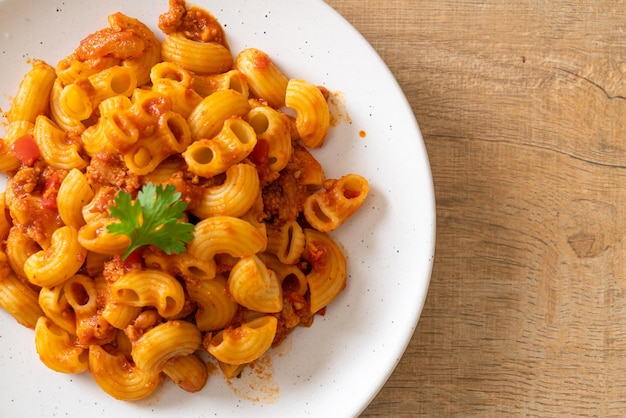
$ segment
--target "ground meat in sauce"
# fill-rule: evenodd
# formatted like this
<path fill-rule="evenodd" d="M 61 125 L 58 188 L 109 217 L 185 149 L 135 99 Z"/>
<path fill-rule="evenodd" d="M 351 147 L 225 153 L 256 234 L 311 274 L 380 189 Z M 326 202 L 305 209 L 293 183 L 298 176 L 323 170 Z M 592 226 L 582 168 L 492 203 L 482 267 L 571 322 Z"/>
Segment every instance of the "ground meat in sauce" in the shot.
<path fill-rule="evenodd" d="M 102 273 L 107 283 L 110 285 L 129 272 L 143 269 L 144 265 L 140 258 L 140 253 L 136 253 L 141 250 L 135 250 L 126 260 L 122 260 L 121 254 L 116 255 L 104 263 Z M 137 254 L 137 258 L 133 256 Z"/>
<path fill-rule="evenodd" d="M 140 186 L 139 176 L 132 173 L 128 170 L 121 156 L 107 152 L 102 152 L 93 156 L 89 165 L 86 171 L 86 176 L 91 183 L 106 186 L 113 186 L 128 191 L 132 191 L 137 190 Z"/>
<path fill-rule="evenodd" d="M 7 199 L 22 199 L 35 190 L 39 181 L 40 171 L 35 167 L 23 167 L 22 169 L 18 170 L 14 176 L 7 182 Z"/>
<path fill-rule="evenodd" d="M 108 323 L 102 316 L 100 312 L 96 312 L 95 314 L 87 318 L 84 318 L 78 321 L 76 332 L 77 334 L 77 339 L 75 343 L 77 346 L 87 348 L 92 344 L 101 345 L 114 341 L 118 330 Z"/>
<path fill-rule="evenodd" d="M 272 343 L 273 348 L 280 345 L 288 335 L 292 332 L 295 327 L 300 326 L 309 327 L 312 325 L 314 316 L 310 311 L 310 306 L 305 297 L 294 292 L 291 292 L 284 295 L 283 302 L 283 309 L 277 316 L 278 322 L 276 335 Z"/>
<path fill-rule="evenodd" d="M 282 224 L 288 221 L 295 220 L 302 208 L 307 194 L 307 190 L 301 187 L 295 178 L 292 173 L 287 172 L 282 174 L 278 179 L 263 189 L 263 195 L 264 209 L 269 218 L 273 220 L 275 224 Z"/>
<path fill-rule="evenodd" d="M 202 199 L 205 189 L 203 186 L 193 183 L 193 177 L 191 180 L 187 175 L 187 171 L 181 170 L 172 174 L 169 179 L 164 182 L 164 184 L 169 184 L 174 186 L 177 192 L 181 193 L 181 200 L 187 202 L 189 211 L 195 209 Z"/>
<path fill-rule="evenodd" d="M 137 316 L 124 330 L 124 332 L 131 342 L 136 342 L 143 334 L 151 329 L 155 326 L 160 324 L 163 320 L 154 309 L 146 309 Z"/>
<path fill-rule="evenodd" d="M 14 176 L 8 180 L 5 195 L 7 206 L 10 210 L 14 225 L 19 231 L 35 241 L 42 247 L 46 247 L 50 245 L 52 233 L 64 224 L 56 210 L 43 207 L 40 193 L 45 183 L 60 170 L 56 169 L 42 169 L 38 164 L 34 167 L 25 167 L 18 170 Z M 64 176 L 64 170 L 60 175 Z"/>
<path fill-rule="evenodd" d="M 224 31 L 221 25 L 212 14 L 207 11 L 197 7 L 192 6 L 187 9 L 185 0 L 170 0 L 169 5 L 169 10 L 159 16 L 159 20 L 158 27 L 167 35 L 177 32 L 183 32 L 187 38 L 195 41 L 206 42 L 216 42 L 228 47 Z"/>
<path fill-rule="evenodd" d="M 265 187 L 262 192 L 264 209 L 269 218 L 279 225 L 285 222 L 297 219 L 299 214 L 303 209 L 305 199 L 312 193 L 307 185 L 303 185 L 299 180 L 301 173 L 315 165 L 314 169 L 318 169 L 319 164 L 303 146 L 294 141 L 293 148 L 294 151 L 292 157 L 286 167 L 282 170 L 279 178 Z"/>

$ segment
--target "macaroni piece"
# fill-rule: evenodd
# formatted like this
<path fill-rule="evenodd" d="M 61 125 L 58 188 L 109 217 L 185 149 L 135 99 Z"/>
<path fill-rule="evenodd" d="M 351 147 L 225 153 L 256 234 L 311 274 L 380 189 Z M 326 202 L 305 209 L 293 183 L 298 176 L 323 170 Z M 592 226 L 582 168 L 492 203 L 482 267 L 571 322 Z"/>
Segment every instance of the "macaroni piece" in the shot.
<path fill-rule="evenodd" d="M 56 201 L 59 214 L 61 218 L 66 225 L 71 226 L 78 229 L 86 223 L 83 214 L 83 207 L 93 198 L 94 193 L 85 175 L 81 170 L 75 168 L 70 170 L 60 185 L 58 192 Z"/>
<path fill-rule="evenodd" d="M 132 350 L 132 357 L 136 365 L 142 370 L 151 374 L 157 374 L 163 371 L 163 368 L 166 362 L 176 357 L 190 355 L 200 348 L 202 337 L 201 333 L 195 324 L 185 321 L 173 320 L 159 324 L 143 334 L 133 345 Z"/>
<path fill-rule="evenodd" d="M 76 374 L 88 370 L 88 353 L 85 349 L 78 346 L 73 342 L 70 334 L 45 316 L 40 316 L 36 324 L 35 331 L 35 341 L 36 349 L 42 362 L 49 368 L 58 372 L 69 374 Z"/>
<path fill-rule="evenodd" d="M 7 266 L 8 262 L 6 255 L 0 252 L 0 307 L 9 313 L 22 325 L 29 328 L 35 328 L 36 323 L 43 313 L 42 309 L 38 303 L 38 295 L 33 289 L 17 277 Z"/>
<path fill-rule="evenodd" d="M 184 290 L 182 286 L 175 277 L 163 271 L 148 269 L 143 269 L 139 270 L 135 270 L 125 274 L 110 285 L 113 298 L 127 305 L 141 307 L 152 307 L 156 309 L 159 315 L 165 318 L 173 317 L 179 314 L 184 307 L 185 299 Z"/>
<path fill-rule="evenodd" d="M 206 188 L 198 205 L 191 211 L 197 216 L 201 218 L 206 218 L 211 216 L 220 215 L 240 217 L 246 214 L 253 206 L 256 202 L 260 190 L 259 177 L 257 170 L 252 165 L 241 163 L 230 165 L 225 173 L 225 181 L 220 185 Z"/>
<path fill-rule="evenodd" d="M 170 358 L 163 366 L 162 371 L 182 389 L 188 392 L 196 392 L 201 390 L 205 385 L 208 379 L 208 372 L 205 362 L 197 355 L 193 353 L 188 355 L 181 355 Z"/>
<path fill-rule="evenodd" d="M 267 230 L 267 235 L 268 243 L 267 252 L 275 255 L 280 262 L 289 265 L 296 264 L 300 259 L 304 250 L 305 242 L 305 236 L 302 227 L 294 219 L 279 226 L 271 225 Z"/>
<path fill-rule="evenodd" d="M 277 313 L 283 310 L 283 297 L 281 284 L 275 272 L 269 269 L 258 257 L 254 256 L 240 258 L 232 268 L 228 280 L 228 290 L 233 300 L 242 306 L 252 311 L 264 313 Z"/>
<path fill-rule="evenodd" d="M 33 132 L 33 136 L 40 151 L 43 160 L 50 166 L 62 169 L 69 170 L 73 168 L 82 169 L 86 168 L 87 162 L 79 155 L 78 146 L 75 144 L 67 144 L 66 132 L 61 129 L 49 118 L 43 115 L 38 115 L 36 118 Z"/>
<path fill-rule="evenodd" d="M 76 316 L 64 293 L 64 284 L 63 284 L 52 287 L 45 287 L 41 288 L 38 298 L 38 302 L 45 316 L 58 326 L 66 331 L 71 335 L 76 335 Z"/>
<path fill-rule="evenodd" d="M 368 193 L 369 189 L 369 184 L 362 176 L 355 174 L 349 174 L 337 180 L 330 180 L 324 183 L 325 190 L 307 197 L 304 204 L 304 215 L 306 219 L 312 227 L 320 231 L 329 232 L 335 229 L 345 222 L 348 218 L 360 208 Z"/>
<path fill-rule="evenodd" d="M 303 256 L 312 266 L 311 271 L 306 276 L 310 294 L 310 302 L 311 312 L 316 312 L 322 309 L 335 299 L 340 292 L 346 287 L 346 262 L 341 250 L 338 246 L 327 234 L 308 228 L 304 230 L 305 236 L 306 248 Z"/>
<path fill-rule="evenodd" d="M 9 265 L 12 271 L 21 279 L 26 280 L 26 275 L 24 271 L 24 264 L 27 258 L 38 251 L 40 247 L 34 240 L 27 235 L 23 233 L 16 227 L 12 226 L 6 239 L 6 253 Z"/>
<path fill-rule="evenodd" d="M 339 246 L 327 232 L 338 228 L 361 207 L 370 189 L 366 179 L 354 173 L 330 180 L 310 150 L 324 145 L 329 128 L 328 90 L 281 71 L 266 52 L 251 47 L 233 55 L 221 24 L 208 12 L 179 0 L 170 0 L 170 9 L 160 16 L 158 24 L 165 37 L 162 43 L 147 25 L 119 12 L 108 16 L 109 27 L 93 32 L 55 66 L 36 59 L 18 88 L 7 116 L 7 131 L 0 145 L 0 171 L 10 176 L 5 190 L 0 196 L 0 306 L 21 324 L 34 330 L 36 352 L 47 367 L 62 373 L 90 372 L 101 389 L 115 399 L 131 401 L 147 398 L 168 378 L 186 392 L 200 392 L 209 377 L 207 361 L 217 364 L 226 378 L 238 377 L 242 369 L 282 342 L 295 327 L 309 327 L 346 286 L 346 260 Z M 108 228 L 124 222 L 123 215 L 116 197 L 120 192 L 136 203 L 147 185 L 172 186 L 185 209 L 173 223 L 193 230 L 178 252 L 152 241 L 133 246 L 133 232 L 118 235 Z M 136 221 L 141 227 L 148 217 L 143 213 Z"/>
<path fill-rule="evenodd" d="M 21 82 L 14 99 L 11 108 L 6 116 L 9 122 L 15 122 L 20 121 L 34 123 L 37 116 L 47 113 L 49 105 L 49 97 L 56 77 L 54 69 L 45 62 L 37 60 L 33 62 L 32 68 L 24 77 Z"/>
<path fill-rule="evenodd" d="M 102 346 L 94 345 L 89 347 L 89 355 L 88 360 L 89 370 L 93 376 L 97 384 L 107 393 L 111 396 L 119 400 L 133 401 L 143 399 L 151 395 L 159 386 L 163 378 L 162 374 L 158 373 L 149 373 L 142 370 L 133 363 L 128 361 L 128 355 L 121 351 L 113 349 L 110 353 Z"/>
<path fill-rule="evenodd" d="M 322 146 L 325 140 L 329 127 L 330 122 L 328 106 L 326 99 L 319 88 L 304 80 L 293 79 L 288 82 L 286 89 L 285 100 L 286 106 L 295 110 L 297 114 L 295 124 L 299 137 L 306 146 L 312 148 L 317 148 Z"/>
<path fill-rule="evenodd" d="M 249 363 L 261 357 L 271 346 L 276 334 L 277 328 L 277 317 L 266 315 L 245 323 L 236 328 L 227 328 L 215 335 L 212 339 L 208 347 L 208 352 L 220 361 L 224 363 L 237 365 Z"/>
<path fill-rule="evenodd" d="M 236 58 L 235 64 L 235 68 L 243 74 L 247 79 L 250 90 L 256 97 L 263 98 L 271 107 L 279 109 L 285 105 L 285 99 L 288 81 L 286 76 L 273 62 L 266 52 L 254 48 L 247 48 L 239 53 Z"/>
<path fill-rule="evenodd" d="M 70 226 L 64 226 L 55 230 L 51 239 L 51 245 L 45 250 L 41 250 L 29 256 L 24 263 L 24 272 L 29 282 L 38 287 L 54 286 L 62 283 L 73 276 L 80 268 L 84 262 L 88 250 L 81 246 L 78 240 L 78 231 L 74 228 Z"/>

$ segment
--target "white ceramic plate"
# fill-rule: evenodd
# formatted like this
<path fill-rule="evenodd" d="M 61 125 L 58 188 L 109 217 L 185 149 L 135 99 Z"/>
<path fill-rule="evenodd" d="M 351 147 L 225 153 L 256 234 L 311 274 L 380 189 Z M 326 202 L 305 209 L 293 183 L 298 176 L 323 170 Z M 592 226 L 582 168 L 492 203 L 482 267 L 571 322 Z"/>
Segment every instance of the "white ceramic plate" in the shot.
<path fill-rule="evenodd" d="M 148 417 L 237 416 L 274 417 L 282 416 L 341 417 L 358 415 L 382 387 L 402 355 L 415 329 L 427 292 L 433 258 L 435 229 L 434 193 L 428 159 L 414 115 L 391 73 L 367 42 L 343 18 L 321 0 L 197 0 L 193 2 L 210 10 L 225 27 L 233 53 L 251 45 L 266 51 L 288 76 L 307 79 L 336 93 L 332 112 L 338 122 L 323 149 L 315 152 L 331 178 L 355 171 L 370 179 L 371 192 L 363 208 L 333 235 L 348 254 L 349 281 L 346 289 L 310 329 L 299 329 L 252 370 L 229 383 L 215 372 L 202 392 L 188 395 L 169 381 L 150 399 L 134 403 L 115 401 L 99 389 L 89 374 L 70 376 L 48 370 L 39 360 L 35 350 L 32 330 L 23 328 L 4 312 L 0 312 L 0 390 L 3 416 L 119 416 Z M 158 15 L 167 9 L 167 1 L 111 0 L 0 0 L 0 108 L 6 111 L 22 75 L 30 68 L 27 59 L 43 59 L 52 64 L 71 52 L 83 37 L 107 25 L 107 15 L 119 11 L 142 20 L 161 36 L 156 25 Z"/>

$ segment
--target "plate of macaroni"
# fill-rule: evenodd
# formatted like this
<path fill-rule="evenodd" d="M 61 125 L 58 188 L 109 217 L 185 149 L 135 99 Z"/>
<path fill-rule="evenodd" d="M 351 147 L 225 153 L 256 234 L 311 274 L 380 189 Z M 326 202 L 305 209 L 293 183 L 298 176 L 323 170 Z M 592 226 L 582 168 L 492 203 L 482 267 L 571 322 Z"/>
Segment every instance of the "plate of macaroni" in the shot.
<path fill-rule="evenodd" d="M 4 414 L 8 416 L 133 416 L 137 417 L 240 416 L 357 416 L 366 408 L 395 369 L 415 330 L 426 297 L 434 255 L 435 227 L 434 190 L 426 151 L 413 111 L 391 73 L 367 41 L 342 17 L 321 0 L 179 0 L 43 1 L 0 0 L 0 55 L 3 60 L 0 81 L 0 355 Z"/>

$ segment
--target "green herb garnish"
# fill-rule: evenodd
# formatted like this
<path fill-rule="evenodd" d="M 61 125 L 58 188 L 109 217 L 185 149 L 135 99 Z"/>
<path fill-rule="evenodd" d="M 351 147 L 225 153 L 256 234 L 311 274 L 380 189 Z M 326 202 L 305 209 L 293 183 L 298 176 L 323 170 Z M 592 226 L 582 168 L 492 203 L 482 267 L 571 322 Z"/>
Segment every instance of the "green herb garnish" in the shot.
<path fill-rule="evenodd" d="M 138 192 L 136 200 L 133 201 L 131 194 L 127 192 L 119 192 L 115 198 L 115 205 L 110 206 L 110 215 L 120 221 L 107 225 L 107 230 L 116 235 L 127 235 L 132 242 L 122 256 L 123 261 L 136 249 L 145 245 L 154 245 L 169 254 L 177 254 L 185 251 L 185 246 L 193 237 L 194 225 L 180 221 L 188 204 L 180 199 L 181 194 L 171 185 L 161 185 L 155 186 L 150 182 Z"/>

